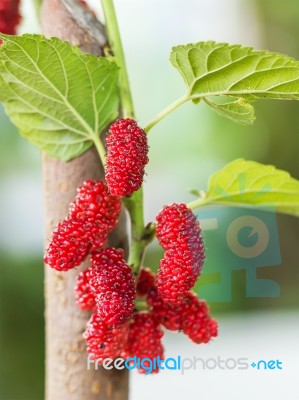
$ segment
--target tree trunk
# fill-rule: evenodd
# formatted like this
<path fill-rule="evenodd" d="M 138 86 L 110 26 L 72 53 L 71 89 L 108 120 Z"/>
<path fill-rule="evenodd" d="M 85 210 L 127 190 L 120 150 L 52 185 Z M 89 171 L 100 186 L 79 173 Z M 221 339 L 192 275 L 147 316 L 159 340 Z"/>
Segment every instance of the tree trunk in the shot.
<path fill-rule="evenodd" d="M 74 287 L 78 273 L 89 265 L 87 260 L 80 268 L 67 272 L 57 272 L 46 266 L 45 274 L 46 320 L 46 400 L 128 400 L 128 370 L 121 370 L 87 369 L 86 347 L 81 335 L 91 314 L 79 310 L 75 305 Z M 48 240 L 57 222 L 66 216 L 69 204 L 73 199 L 76 193 L 76 188 L 86 179 L 99 180 L 105 176 L 96 151 L 92 148 L 78 158 L 70 162 L 66 163 L 43 156 L 45 203 L 46 240 Z M 101 55 L 106 39 L 103 26 L 86 10 L 82 9 L 75 1 L 67 0 L 44 0 L 41 15 L 41 21 L 43 32 L 47 37 L 55 36 L 79 46 L 83 51 L 97 55 Z M 123 209 L 119 225 L 109 239 L 109 244 L 127 250 L 126 222 L 125 213 Z"/>

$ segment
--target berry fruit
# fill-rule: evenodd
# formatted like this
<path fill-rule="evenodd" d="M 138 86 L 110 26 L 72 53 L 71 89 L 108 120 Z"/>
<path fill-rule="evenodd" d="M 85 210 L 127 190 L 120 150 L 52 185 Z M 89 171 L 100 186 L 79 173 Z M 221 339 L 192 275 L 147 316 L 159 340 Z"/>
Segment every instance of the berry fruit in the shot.
<path fill-rule="evenodd" d="M 182 303 L 179 305 L 174 305 L 173 303 L 165 302 L 159 294 L 156 287 L 153 287 L 150 291 L 147 299 L 154 319 L 157 323 L 161 324 L 169 330 L 174 331 L 178 331 L 182 329 Z"/>
<path fill-rule="evenodd" d="M 121 208 L 121 204 L 119 199 L 110 195 L 104 182 L 100 181 L 94 182 L 89 180 L 84 182 L 82 186 L 78 188 L 78 193 L 73 203 L 71 204 L 67 218 L 58 225 L 53 234 L 44 259 L 49 266 L 59 271 L 66 271 L 80 265 L 91 251 L 98 249 L 106 243 L 108 236 L 117 224 L 118 218 Z"/>
<path fill-rule="evenodd" d="M 84 261 L 88 254 L 91 246 L 89 239 L 89 230 L 76 221 L 66 219 L 58 224 L 57 228 L 53 232 L 51 241 L 44 260 L 47 264 L 58 271 L 67 271 L 70 269 L 80 265 Z"/>
<path fill-rule="evenodd" d="M 17 27 L 21 20 L 20 14 L 19 11 L 20 4 L 20 0 L 0 0 L 0 32 L 6 34 L 15 35 Z M 0 45 L 1 43 L 1 38 L 0 40 Z"/>
<path fill-rule="evenodd" d="M 159 356 L 162 361 L 163 357 L 163 347 L 161 341 L 163 336 L 163 332 L 159 326 L 155 322 L 151 315 L 148 313 L 140 312 L 134 314 L 134 320 L 131 324 L 130 327 L 128 345 L 126 351 L 126 355 L 127 357 L 148 358 L 151 360 Z M 159 367 L 154 365 L 152 372 L 159 372 Z M 146 369 L 141 368 L 139 372 L 146 372 Z M 145 362 L 145 367 L 149 366 L 149 362 Z"/>
<path fill-rule="evenodd" d="M 83 271 L 79 274 L 77 278 L 77 282 L 75 288 L 76 298 L 76 302 L 80 309 L 84 311 L 86 310 L 89 311 L 96 311 L 96 302 L 94 294 L 90 286 L 88 277 L 89 271 L 88 269 Z"/>
<path fill-rule="evenodd" d="M 93 360 L 109 358 L 113 358 L 114 359 L 122 355 L 127 344 L 129 332 L 129 323 L 123 324 L 119 326 L 107 325 L 103 322 L 99 316 L 95 312 L 92 316 L 87 325 L 87 328 L 82 337 L 87 341 L 87 351 L 90 355 Z M 101 365 L 101 361 L 99 360 L 99 365 Z"/>
<path fill-rule="evenodd" d="M 141 297 L 146 296 L 155 284 L 155 277 L 151 270 L 147 268 L 143 268 L 140 272 L 138 279 L 137 286 L 137 295 Z"/>
<path fill-rule="evenodd" d="M 170 330 L 175 331 L 182 331 L 194 342 L 198 344 L 210 342 L 211 338 L 217 336 L 217 322 L 213 319 L 210 316 L 208 307 L 205 301 L 199 300 L 196 295 L 190 292 L 185 296 L 184 301 L 177 305 L 164 302 L 161 296 L 160 296 L 154 287 L 149 293 L 148 302 L 151 308 L 153 317 L 156 323 L 160 323 Z"/>
<path fill-rule="evenodd" d="M 210 318 L 209 314 L 209 310 L 207 305 L 205 301 L 200 301 L 196 296 L 191 293 L 185 298 L 182 313 L 182 329 L 185 334 L 194 342 L 198 344 L 203 343 L 208 343 L 212 337 L 216 337 L 218 333 L 218 328 L 217 321 Z"/>
<path fill-rule="evenodd" d="M 111 248 L 106 248 L 92 254 L 92 267 L 87 274 L 91 287 L 96 299 L 97 312 L 105 324 L 121 324 L 128 320 L 133 314 L 136 292 L 135 283 L 131 268 L 124 262 L 124 254 L 123 250 Z"/>
<path fill-rule="evenodd" d="M 201 230 L 197 218 L 185 204 L 172 204 L 172 205 L 164 207 L 157 217 L 157 227 L 156 229 L 157 237 L 161 245 L 166 251 L 164 257 L 161 261 L 159 270 L 157 276 L 157 284 L 159 292 L 165 301 L 169 301 L 178 304 L 184 299 L 184 297 L 194 285 L 201 271 L 205 256 L 203 241 L 201 235 Z"/>
<path fill-rule="evenodd" d="M 199 275 L 193 272 L 190 251 L 187 249 L 182 249 L 178 247 L 177 249 L 173 249 L 166 251 L 164 257 L 160 262 L 160 266 L 157 275 L 157 286 L 159 292 L 165 301 L 169 301 L 179 305 L 180 303 L 194 285 Z"/>
<path fill-rule="evenodd" d="M 91 251 L 93 251 L 105 244 L 109 233 L 113 230 L 117 223 L 121 208 L 121 204 L 119 199 L 109 194 L 107 187 L 103 181 L 98 181 L 94 182 L 87 179 L 77 190 L 78 193 L 74 202 L 71 204 L 69 212 L 69 218 L 89 226 L 90 240 L 92 244 Z"/>
<path fill-rule="evenodd" d="M 143 181 L 145 165 L 148 163 L 148 146 L 145 131 L 139 127 L 135 121 L 131 119 L 120 119 L 110 126 L 109 132 L 106 139 L 107 152 L 106 161 L 106 180 L 110 193 L 115 196 L 123 197 L 128 196 L 141 187 Z"/>

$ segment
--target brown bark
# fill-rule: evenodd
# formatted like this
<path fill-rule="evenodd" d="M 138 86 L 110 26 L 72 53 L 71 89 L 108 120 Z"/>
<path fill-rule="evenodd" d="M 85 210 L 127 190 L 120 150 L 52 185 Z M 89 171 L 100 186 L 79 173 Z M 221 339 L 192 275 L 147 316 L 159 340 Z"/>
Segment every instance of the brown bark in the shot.
<path fill-rule="evenodd" d="M 128 370 L 105 370 L 101 368 L 97 371 L 94 369 L 88 370 L 86 350 L 82 336 L 89 314 L 78 309 L 75 304 L 74 287 L 77 275 L 83 269 L 87 267 L 88 261 L 79 268 L 63 274 L 46 267 L 45 273 L 46 321 L 46 400 L 128 400 Z M 57 222 L 65 217 L 69 204 L 75 196 L 76 188 L 86 179 L 103 179 L 103 170 L 96 152 L 93 148 L 71 162 L 66 163 L 43 156 L 45 199 L 46 240 L 50 239 L 51 233 Z M 55 36 L 79 46 L 82 50 L 101 56 L 102 48 L 106 41 L 103 26 L 89 13 L 77 5 L 75 1 L 65 0 L 44 0 L 42 9 L 41 18 L 43 33 L 48 37 Z M 111 236 L 109 244 L 126 249 L 127 243 L 125 220 L 125 213 L 123 212 L 118 227 Z"/>

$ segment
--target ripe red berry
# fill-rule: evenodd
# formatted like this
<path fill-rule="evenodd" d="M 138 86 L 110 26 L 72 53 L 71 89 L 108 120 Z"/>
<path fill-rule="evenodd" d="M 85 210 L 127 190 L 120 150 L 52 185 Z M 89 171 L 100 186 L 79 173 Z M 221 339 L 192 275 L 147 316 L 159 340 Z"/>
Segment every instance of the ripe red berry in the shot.
<path fill-rule="evenodd" d="M 201 229 L 197 218 L 187 206 L 186 204 L 175 204 L 164 207 L 157 217 L 157 221 L 156 234 L 160 244 L 165 250 L 168 250 L 179 246 L 188 245 L 193 254 L 193 260 L 194 264 L 193 266 L 194 272 L 200 273 L 201 268 L 204 260 L 204 245 L 201 236 Z"/>
<path fill-rule="evenodd" d="M 124 253 L 122 249 L 106 248 L 92 254 L 92 267 L 87 274 L 92 290 L 96 298 L 97 312 L 105 324 L 121 324 L 128 320 L 132 315 L 134 308 L 134 303 L 136 292 L 135 283 L 131 268 L 124 262 Z"/>
<path fill-rule="evenodd" d="M 0 33 L 15 35 L 17 27 L 21 20 L 20 14 L 19 11 L 20 4 L 20 0 L 0 0 Z M 0 38 L 0 46 L 2 42 Z"/>
<path fill-rule="evenodd" d="M 138 279 L 137 286 L 137 295 L 141 297 L 146 296 L 155 284 L 155 277 L 151 270 L 147 268 L 143 268 L 140 272 Z"/>
<path fill-rule="evenodd" d="M 217 336 L 217 321 L 211 318 L 210 316 L 208 307 L 205 301 L 201 301 L 194 294 L 190 292 L 185 296 L 184 301 L 177 305 L 164 302 L 163 300 L 154 287 L 150 292 L 148 299 L 149 306 L 150 305 L 153 317 L 157 323 L 160 323 L 170 330 L 175 331 L 182 331 L 194 342 L 198 344 L 209 342 L 211 338 Z"/>
<path fill-rule="evenodd" d="M 185 299 L 182 312 L 182 329 L 185 334 L 194 342 L 198 344 L 203 343 L 208 343 L 212 337 L 216 337 L 218 333 L 218 328 L 217 321 L 210 318 L 209 311 L 208 307 L 205 301 L 201 301 L 194 295 L 191 292 Z"/>
<path fill-rule="evenodd" d="M 106 139 L 107 150 L 106 163 L 106 180 L 109 190 L 112 195 L 122 197 L 130 195 L 141 187 L 143 181 L 145 165 L 148 163 L 148 146 L 145 131 L 139 127 L 135 121 L 131 119 L 120 119 L 110 126 L 109 132 Z"/>
<path fill-rule="evenodd" d="M 44 260 L 47 264 L 58 271 L 67 271 L 72 268 L 81 264 L 88 255 L 91 245 L 89 239 L 89 230 L 87 230 L 80 223 L 66 219 L 58 224 L 57 228 L 53 232 L 51 241 Z"/>
<path fill-rule="evenodd" d="M 116 225 L 120 213 L 121 205 L 119 198 L 114 197 L 109 194 L 105 183 L 101 181 L 93 182 L 88 180 L 84 182 L 82 186 L 78 188 L 78 193 L 74 202 L 70 205 L 69 214 L 65 220 L 59 223 L 53 234 L 44 260 L 51 267 L 59 271 L 66 271 L 80 265 L 91 251 L 93 251 L 102 246 L 106 243 L 108 236 Z"/>
<path fill-rule="evenodd" d="M 150 307 L 152 313 L 153 319 L 157 322 L 155 323 L 160 323 L 164 326 L 169 330 L 174 331 L 178 331 L 182 329 L 182 303 L 178 305 L 174 305 L 173 303 L 165 302 L 159 294 L 156 287 L 155 287 L 150 290 L 148 297 L 148 303 Z"/>
<path fill-rule="evenodd" d="M 187 249 L 183 249 L 178 248 L 166 251 L 164 257 L 160 262 L 160 266 L 157 275 L 157 284 L 158 290 L 164 300 L 175 304 L 179 304 L 194 285 L 199 275 L 193 272 L 190 251 Z"/>
<path fill-rule="evenodd" d="M 161 341 L 163 336 L 163 332 L 157 324 L 149 313 L 140 312 L 134 314 L 134 321 L 131 323 L 129 335 L 128 344 L 126 351 L 126 356 L 128 357 L 147 358 L 151 360 L 159 356 L 162 361 L 163 357 L 163 347 Z M 159 369 L 157 365 L 153 365 L 153 372 L 159 372 Z M 149 367 L 150 363 L 145 361 L 145 367 Z M 139 372 L 146 372 L 146 369 L 141 368 Z"/>
<path fill-rule="evenodd" d="M 126 323 L 119 326 L 111 325 L 106 325 L 97 314 L 93 314 L 90 320 L 87 325 L 87 328 L 82 337 L 87 341 L 87 351 L 90 355 L 91 359 L 95 360 L 101 359 L 110 358 L 114 359 L 122 355 L 127 344 L 129 331 L 129 323 Z M 99 366 L 103 363 L 99 360 Z"/>
<path fill-rule="evenodd" d="M 92 244 L 91 251 L 93 251 L 105 244 L 109 233 L 113 230 L 117 223 L 121 208 L 121 204 L 119 198 L 112 196 L 108 191 L 107 187 L 103 181 L 98 181 L 94 182 L 87 179 L 77 190 L 78 193 L 74 202 L 71 204 L 69 212 L 69 218 L 90 226 L 90 240 Z"/>
<path fill-rule="evenodd" d="M 88 269 L 83 271 L 78 275 L 76 284 L 75 288 L 76 298 L 76 302 L 80 309 L 84 311 L 86 310 L 89 311 L 96 311 L 96 302 L 95 297 L 93 291 L 92 291 L 89 283 L 88 274 L 89 270 Z"/>
<path fill-rule="evenodd" d="M 164 257 L 161 261 L 159 270 L 157 276 L 157 283 L 158 289 L 165 301 L 170 301 L 179 304 L 188 292 L 194 285 L 201 270 L 205 257 L 203 240 L 202 240 L 200 227 L 197 218 L 185 204 L 174 204 L 169 206 L 164 207 L 157 217 L 157 230 L 156 228 L 157 237 L 161 245 L 166 251 Z"/>

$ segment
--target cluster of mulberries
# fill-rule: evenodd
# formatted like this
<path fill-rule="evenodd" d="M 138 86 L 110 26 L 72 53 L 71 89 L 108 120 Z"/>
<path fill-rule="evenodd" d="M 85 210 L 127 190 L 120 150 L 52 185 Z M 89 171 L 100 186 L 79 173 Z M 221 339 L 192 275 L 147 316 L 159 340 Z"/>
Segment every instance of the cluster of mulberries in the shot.
<path fill-rule="evenodd" d="M 9 34 L 13 35 L 16 34 L 16 30 L 21 20 L 21 17 L 19 12 L 20 4 L 20 0 L 0 0 L 0 32 L 5 34 Z M 0 46 L 2 42 L 0 38 Z"/>
<path fill-rule="evenodd" d="M 142 269 L 139 282 L 137 286 L 137 294 L 139 294 L 146 298 L 148 304 L 155 323 L 160 324 L 169 330 L 174 331 L 182 332 L 188 336 L 192 341 L 198 344 L 204 343 L 208 343 L 212 338 L 217 336 L 217 321 L 210 317 L 209 309 L 205 301 L 199 300 L 197 296 L 189 291 L 180 304 L 175 304 L 164 300 L 159 293 L 155 281 L 155 277 L 149 269 Z M 147 293 L 144 292 L 144 288 L 147 288 Z"/>
<path fill-rule="evenodd" d="M 134 357 L 154 359 L 159 356 L 163 360 L 163 347 L 161 341 L 163 333 L 156 318 L 150 313 L 136 311 L 134 305 L 136 294 L 135 282 L 131 270 L 124 260 L 124 253 L 121 249 L 106 248 L 92 254 L 91 265 L 88 269 L 79 274 L 76 286 L 76 300 L 79 307 L 83 310 L 89 310 L 93 313 L 83 336 L 87 344 L 87 350 L 93 360 L 118 357 L 129 358 Z M 147 285 L 146 292 L 151 288 Z M 142 368 L 139 372 L 146 372 Z"/>
<path fill-rule="evenodd" d="M 141 187 L 143 180 L 145 166 L 148 161 L 148 149 L 145 131 L 139 127 L 135 121 L 130 119 L 120 119 L 111 125 L 107 139 L 107 151 L 105 177 L 107 184 L 101 181 L 95 182 L 87 180 L 78 189 L 77 197 L 71 205 L 67 217 L 59 223 L 52 236 L 45 258 L 46 264 L 59 271 L 66 271 L 80 265 L 90 253 L 101 247 L 106 243 L 108 236 L 117 224 L 121 206 L 120 198 L 130 195 Z"/>
<path fill-rule="evenodd" d="M 103 248 L 110 234 L 117 224 L 121 209 L 121 197 L 129 196 L 142 185 L 148 150 L 145 132 L 132 119 L 121 119 L 111 126 L 107 138 L 106 181 L 86 181 L 78 188 L 76 197 L 70 206 L 67 217 L 59 223 L 54 231 L 45 256 L 45 262 L 51 267 L 59 271 L 67 271 L 79 265 L 90 255 L 90 266 L 78 275 L 75 291 L 77 304 L 81 310 L 93 313 L 83 336 L 87 344 L 87 350 L 91 357 L 99 363 L 106 358 L 146 358 L 150 361 L 158 357 L 163 361 L 162 327 L 174 331 L 182 332 L 197 344 L 208 342 L 217 335 L 217 323 L 210 316 L 207 304 L 190 291 L 199 275 L 205 258 L 204 247 L 199 224 L 192 212 L 185 204 L 175 204 L 164 207 L 157 217 L 156 235 L 165 252 L 156 276 L 146 269 L 141 269 L 136 284 L 131 267 L 126 263 L 123 249 Z M 139 300 L 143 303 L 142 311 L 138 308 Z M 153 372 L 159 372 L 157 365 Z"/>
<path fill-rule="evenodd" d="M 163 361 L 163 347 L 161 341 L 163 336 L 163 332 L 150 313 L 144 312 L 135 312 L 130 320 L 120 325 L 106 325 L 96 313 L 92 315 L 87 325 L 87 328 L 83 335 L 87 345 L 87 351 L 92 359 L 101 364 L 105 358 L 114 358 L 121 357 L 125 359 L 135 357 L 142 359 L 153 360 L 158 357 Z M 151 372 L 159 372 L 158 366 Z M 147 372 L 142 367 L 139 372 Z M 144 365 L 146 367 L 148 362 L 147 360 Z"/>
<path fill-rule="evenodd" d="M 49 266 L 59 271 L 66 271 L 80 265 L 86 258 L 90 252 L 94 251 L 102 246 L 106 243 L 108 236 L 117 224 L 121 208 L 121 204 L 120 199 L 111 195 L 108 191 L 106 184 L 101 181 L 94 182 L 87 179 L 78 190 L 77 197 L 71 205 L 67 217 L 61 222 L 58 225 L 54 231 L 44 259 Z"/>
<path fill-rule="evenodd" d="M 163 361 L 164 355 L 162 341 L 163 333 L 162 326 L 172 331 L 184 332 L 196 344 L 207 343 L 213 338 L 217 336 L 217 322 L 210 317 L 209 310 L 206 302 L 200 300 L 190 291 L 179 305 L 164 301 L 157 291 L 155 275 L 148 269 L 142 269 L 139 275 L 136 288 L 136 294 L 134 283 L 129 275 L 125 264 L 121 259 L 122 251 L 108 248 L 97 254 L 97 262 L 79 275 L 76 290 L 77 305 L 83 310 L 89 310 L 93 313 L 83 336 L 87 343 L 87 351 L 94 360 L 119 357 L 128 358 L 134 357 L 152 360 L 158 357 Z M 131 306 L 136 296 L 145 300 L 147 305 L 147 311 L 139 311 Z M 109 299 L 106 303 L 99 301 L 105 290 Z M 115 261 L 120 268 L 111 268 Z M 157 365 L 153 372 L 159 372 Z M 126 303 L 126 309 L 121 306 Z M 142 368 L 139 372 L 146 372 Z M 130 310 L 130 312 L 125 314 L 126 310 Z M 124 287 L 120 286 L 123 281 Z M 124 302 L 119 300 L 125 298 Z M 106 319 L 109 312 L 110 317 Z"/>
<path fill-rule="evenodd" d="M 165 255 L 161 261 L 157 276 L 157 283 L 158 291 L 164 300 L 176 304 L 180 304 L 188 295 L 189 291 L 194 285 L 201 271 L 205 257 L 204 245 L 198 220 L 189 208 L 184 204 L 173 204 L 164 207 L 157 217 L 157 223 L 156 234 L 160 244 L 165 249 Z"/>

